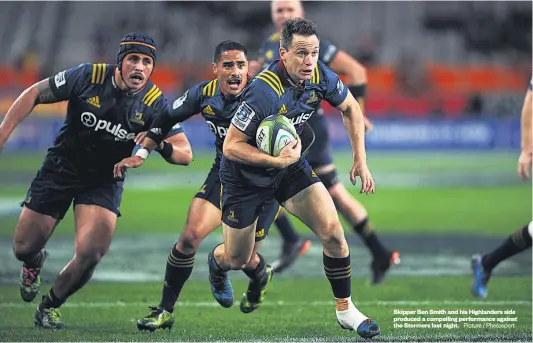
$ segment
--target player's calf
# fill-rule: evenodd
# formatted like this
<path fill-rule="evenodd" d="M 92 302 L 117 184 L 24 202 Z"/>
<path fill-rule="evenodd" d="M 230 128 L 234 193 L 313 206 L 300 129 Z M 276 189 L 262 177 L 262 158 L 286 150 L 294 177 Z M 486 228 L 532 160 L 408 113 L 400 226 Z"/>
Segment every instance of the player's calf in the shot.
<path fill-rule="evenodd" d="M 190 254 L 186 254 L 179 250 L 178 249 L 179 243 L 174 245 L 167 259 L 165 275 L 165 280 L 162 292 L 162 298 L 160 303 L 160 307 L 171 313 L 174 311 L 174 306 L 185 283 L 191 275 L 193 269 L 195 258 L 195 252 Z"/>

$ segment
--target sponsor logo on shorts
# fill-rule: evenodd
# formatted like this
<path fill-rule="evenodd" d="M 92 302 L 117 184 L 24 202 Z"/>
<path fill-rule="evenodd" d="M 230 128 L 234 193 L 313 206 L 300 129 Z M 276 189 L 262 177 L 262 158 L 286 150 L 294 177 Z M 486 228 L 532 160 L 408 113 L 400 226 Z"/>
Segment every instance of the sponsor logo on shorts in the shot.
<path fill-rule="evenodd" d="M 234 210 L 230 210 L 230 214 L 227 216 L 227 220 L 231 222 L 238 223 L 239 221 L 235 216 L 235 212 Z"/>
<path fill-rule="evenodd" d="M 261 229 L 257 231 L 256 230 L 255 237 L 257 238 L 261 238 L 265 236 L 265 229 L 263 228 Z"/>

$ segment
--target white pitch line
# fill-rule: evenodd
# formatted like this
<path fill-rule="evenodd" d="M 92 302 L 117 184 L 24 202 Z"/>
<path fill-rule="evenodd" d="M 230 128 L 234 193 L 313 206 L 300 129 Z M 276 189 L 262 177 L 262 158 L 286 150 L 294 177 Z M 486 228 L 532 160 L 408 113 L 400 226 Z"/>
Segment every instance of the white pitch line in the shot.
<path fill-rule="evenodd" d="M 462 306 L 532 306 L 531 300 L 517 300 L 515 301 L 365 301 L 355 302 L 355 306 L 443 306 L 447 305 Z M 123 307 L 140 307 L 145 306 L 149 303 L 143 302 L 76 302 L 66 303 L 63 307 L 78 308 L 100 308 Z M 278 301 L 270 302 L 266 301 L 262 306 L 300 307 L 310 307 L 333 306 L 334 301 L 312 301 L 308 302 Z M 175 306 L 182 307 L 217 307 L 221 306 L 216 301 L 210 302 L 178 302 Z M 4 303 L 0 303 L 0 308 L 18 308 L 35 307 L 35 304 L 28 304 L 20 302 L 8 302 Z"/>

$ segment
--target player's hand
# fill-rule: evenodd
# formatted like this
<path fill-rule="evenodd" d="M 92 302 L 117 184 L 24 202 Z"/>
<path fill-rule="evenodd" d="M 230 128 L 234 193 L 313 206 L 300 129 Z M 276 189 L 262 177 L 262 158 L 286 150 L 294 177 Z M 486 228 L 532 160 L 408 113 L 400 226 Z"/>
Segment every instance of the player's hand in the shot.
<path fill-rule="evenodd" d="M 366 194 L 371 193 L 375 193 L 375 183 L 366 163 L 366 162 L 361 161 L 359 162 L 354 162 L 350 171 L 350 180 L 355 186 L 356 182 L 356 176 L 360 177 L 362 183 L 360 193 L 364 193 Z"/>
<path fill-rule="evenodd" d="M 525 181 L 529 179 L 530 177 L 530 169 L 532 165 L 532 151 L 528 152 L 522 151 L 519 158 L 518 163 L 518 174 L 521 179 Z"/>
<path fill-rule="evenodd" d="M 301 156 L 302 145 L 300 139 L 296 139 L 296 140 L 289 143 L 281 150 L 279 155 L 277 158 L 279 161 L 279 167 L 282 168 L 288 167 L 299 160 Z"/>
<path fill-rule="evenodd" d="M 143 158 L 139 156 L 133 156 L 124 159 L 120 162 L 115 165 L 114 168 L 114 177 L 118 179 L 123 179 L 127 168 L 137 168 L 141 166 L 144 162 Z"/>
<path fill-rule="evenodd" d="M 134 139 L 135 144 L 136 144 L 140 145 L 146 136 L 147 132 L 148 131 L 144 131 L 137 134 Z"/>
<path fill-rule="evenodd" d="M 373 124 L 368 117 L 364 116 L 363 116 L 365 131 L 366 132 L 368 132 L 372 130 L 374 126 Z"/>

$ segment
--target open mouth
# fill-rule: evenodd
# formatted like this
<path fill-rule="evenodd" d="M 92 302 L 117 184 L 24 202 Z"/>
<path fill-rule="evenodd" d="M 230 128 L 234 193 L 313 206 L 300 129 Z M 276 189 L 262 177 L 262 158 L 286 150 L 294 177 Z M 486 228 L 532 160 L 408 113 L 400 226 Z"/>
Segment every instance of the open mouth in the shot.
<path fill-rule="evenodd" d="M 311 75 L 313 71 L 313 69 L 303 69 L 301 72 L 302 74 L 307 75 Z"/>
<path fill-rule="evenodd" d="M 137 85 L 142 83 L 144 79 L 144 77 L 140 74 L 132 74 L 130 77 L 130 78 L 133 82 L 133 83 Z"/>
<path fill-rule="evenodd" d="M 241 83 L 242 82 L 241 79 L 233 78 L 234 79 L 229 79 L 227 82 L 231 90 L 238 90 Z"/>

